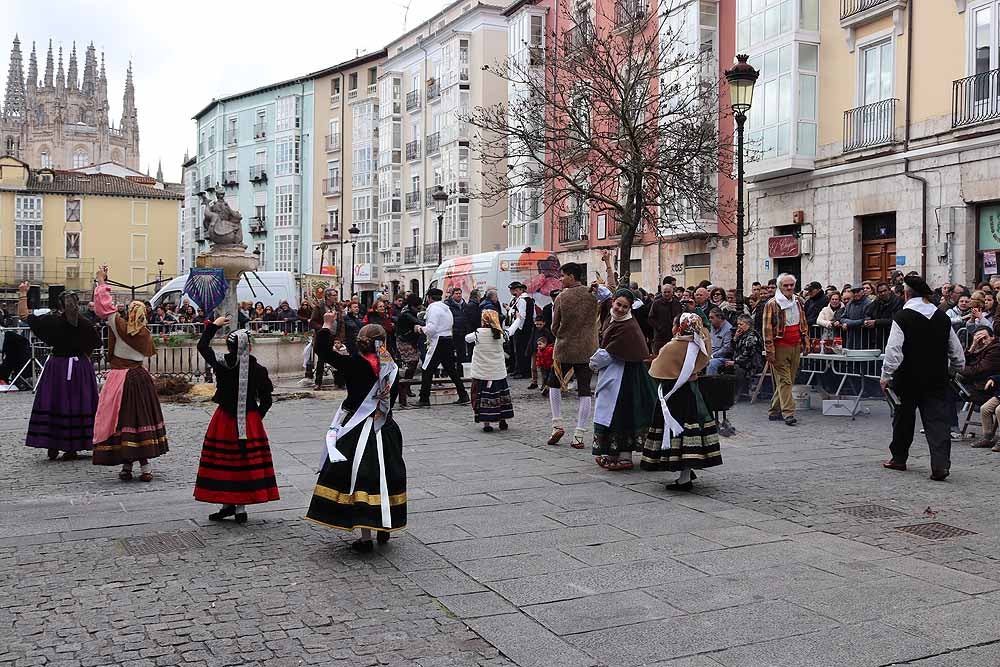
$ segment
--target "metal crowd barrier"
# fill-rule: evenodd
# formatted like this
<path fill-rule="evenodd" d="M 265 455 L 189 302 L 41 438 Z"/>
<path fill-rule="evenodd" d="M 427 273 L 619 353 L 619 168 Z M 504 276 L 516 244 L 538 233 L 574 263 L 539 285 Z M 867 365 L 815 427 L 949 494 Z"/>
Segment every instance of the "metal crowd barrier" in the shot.
<path fill-rule="evenodd" d="M 864 394 L 867 386 L 871 393 L 874 389 L 873 385 L 865 380 L 877 381 L 881 377 L 882 361 L 878 356 L 883 353 L 888 335 L 888 329 L 858 327 L 847 330 L 826 328 L 813 324 L 810 328 L 810 338 L 815 342 L 808 358 L 802 358 L 800 365 L 800 378 L 803 374 L 807 376 L 806 384 L 811 384 L 815 381 L 822 382 L 824 377 L 828 377 L 837 382 L 836 390 L 831 392 L 838 396 L 855 396 Z M 852 360 L 840 360 L 834 365 L 817 355 L 822 350 L 831 356 L 836 338 L 840 338 L 841 350 L 865 350 L 874 351 L 871 358 Z M 852 389 L 855 393 L 844 394 L 844 387 L 848 384 L 852 385 Z M 822 349 L 816 344 L 822 341 Z"/>

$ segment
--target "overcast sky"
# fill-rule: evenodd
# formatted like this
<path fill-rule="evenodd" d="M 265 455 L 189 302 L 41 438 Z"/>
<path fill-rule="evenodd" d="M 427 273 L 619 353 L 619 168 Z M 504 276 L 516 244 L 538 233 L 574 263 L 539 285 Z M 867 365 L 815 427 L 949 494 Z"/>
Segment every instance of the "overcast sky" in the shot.
<path fill-rule="evenodd" d="M 110 117 L 117 122 L 120 117 L 126 67 L 132 59 L 139 115 L 141 167 L 153 171 L 161 158 L 166 179 L 175 181 L 180 179 L 180 165 L 186 148 L 195 153 L 193 114 L 217 97 L 303 74 L 353 58 L 359 52 L 378 50 L 404 31 L 415 26 L 447 5 L 449 0 L 329 0 L 325 2 L 294 0 L 242 0 L 228 3 L 199 0 L 173 0 L 169 3 L 111 0 L 2 0 L 4 21 L 0 29 L 0 73 L 5 88 L 10 48 L 15 32 L 20 35 L 26 75 L 32 40 L 37 44 L 40 77 L 44 74 L 45 52 L 50 37 L 55 51 L 63 45 L 65 67 L 75 39 L 81 76 L 86 45 L 93 41 L 98 52 L 105 51 L 109 91 Z"/>

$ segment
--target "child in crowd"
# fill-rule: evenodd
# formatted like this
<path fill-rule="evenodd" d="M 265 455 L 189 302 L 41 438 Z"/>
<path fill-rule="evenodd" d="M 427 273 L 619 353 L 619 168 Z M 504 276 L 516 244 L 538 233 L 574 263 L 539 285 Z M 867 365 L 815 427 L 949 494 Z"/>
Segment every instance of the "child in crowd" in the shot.
<path fill-rule="evenodd" d="M 534 319 L 534 325 L 529 342 L 528 349 L 533 351 L 537 350 L 537 342 L 540 338 L 545 337 L 552 338 L 552 334 L 548 328 L 546 320 L 541 314 Z M 527 389 L 537 389 L 539 385 L 539 376 L 537 365 L 537 354 L 532 354 L 530 363 L 531 373 L 531 383 Z M 545 382 L 542 382 L 543 387 Z"/>
<path fill-rule="evenodd" d="M 547 394 L 549 387 L 547 383 L 550 377 L 553 367 L 553 356 L 554 348 L 552 344 L 552 337 L 550 333 L 545 333 L 537 338 L 536 345 L 536 353 L 534 356 L 534 366 L 537 371 L 542 388 L 543 394 Z"/>

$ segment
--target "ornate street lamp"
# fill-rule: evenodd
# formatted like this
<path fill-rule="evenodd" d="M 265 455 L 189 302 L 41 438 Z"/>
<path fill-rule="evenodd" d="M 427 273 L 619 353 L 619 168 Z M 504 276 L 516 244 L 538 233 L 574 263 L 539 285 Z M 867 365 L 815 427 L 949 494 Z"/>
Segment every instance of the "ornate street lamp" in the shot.
<path fill-rule="evenodd" d="M 354 279 L 356 264 L 355 266 L 356 258 L 356 242 L 357 244 L 356 235 L 360 234 L 360 230 L 353 222 L 348 231 L 351 239 L 350 241 L 352 249 L 352 262 L 351 281 L 350 285 L 351 287 L 348 299 L 353 298 L 355 284 Z"/>
<path fill-rule="evenodd" d="M 736 56 L 737 62 L 733 68 L 724 72 L 730 88 L 731 107 L 737 127 L 737 200 L 736 223 L 736 301 L 740 308 L 744 303 L 744 194 L 744 127 L 752 102 L 755 83 L 759 76 L 759 72 L 747 63 L 749 55 L 741 54 Z"/>
<path fill-rule="evenodd" d="M 446 210 L 448 199 L 448 195 L 442 186 L 438 184 L 432 194 L 434 210 L 437 217 L 438 227 L 437 239 L 438 243 L 438 257 L 439 267 L 442 263 L 443 258 L 442 245 L 443 221 Z"/>

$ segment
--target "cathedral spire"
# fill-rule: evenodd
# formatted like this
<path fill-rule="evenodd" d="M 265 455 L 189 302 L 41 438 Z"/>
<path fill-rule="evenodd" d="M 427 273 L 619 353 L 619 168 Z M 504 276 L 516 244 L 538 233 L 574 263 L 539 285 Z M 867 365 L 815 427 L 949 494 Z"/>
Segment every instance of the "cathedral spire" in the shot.
<path fill-rule="evenodd" d="M 123 112 L 121 126 L 122 130 L 126 129 L 126 125 L 134 122 L 136 114 L 135 101 L 135 96 L 131 62 L 130 60 L 127 72 L 123 100 Z"/>
<path fill-rule="evenodd" d="M 19 37 L 15 35 L 11 51 L 3 111 L 3 118 L 24 118 L 26 111 L 24 77 Z"/>
<path fill-rule="evenodd" d="M 66 85 L 68 90 L 77 90 L 79 87 L 79 81 L 78 64 L 75 40 L 73 40 L 72 47 L 68 67 Z"/>
<path fill-rule="evenodd" d="M 57 92 L 64 92 L 66 84 L 63 63 L 63 57 L 62 48 L 60 45 L 58 53 L 58 62 L 56 76 L 56 83 L 55 83 Z"/>
<path fill-rule="evenodd" d="M 32 94 L 36 91 L 38 82 L 38 69 L 35 43 L 33 41 L 29 61 L 28 76 L 26 84 L 27 90 Z"/>
<path fill-rule="evenodd" d="M 90 97 L 95 97 L 97 90 L 97 71 L 96 50 L 92 41 L 86 50 L 81 90 L 83 94 Z"/>
<path fill-rule="evenodd" d="M 158 165 L 156 173 L 156 179 L 159 183 L 163 183 L 164 181 L 163 173 L 162 168 L 162 159 L 158 160 Z"/>
<path fill-rule="evenodd" d="M 53 72 L 54 70 L 53 59 L 52 41 L 50 37 L 47 54 L 43 87 L 47 88 L 51 88 L 54 86 L 53 79 Z"/>

